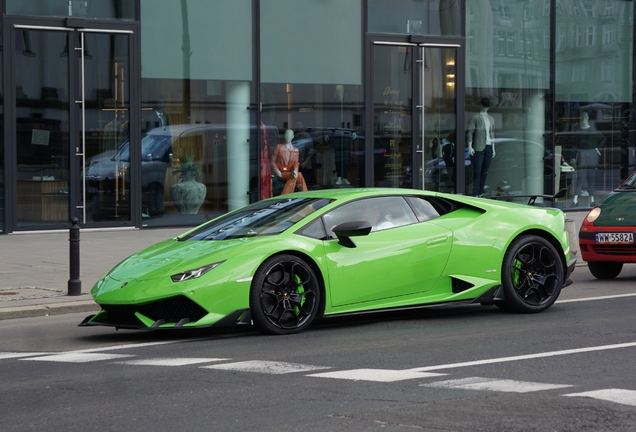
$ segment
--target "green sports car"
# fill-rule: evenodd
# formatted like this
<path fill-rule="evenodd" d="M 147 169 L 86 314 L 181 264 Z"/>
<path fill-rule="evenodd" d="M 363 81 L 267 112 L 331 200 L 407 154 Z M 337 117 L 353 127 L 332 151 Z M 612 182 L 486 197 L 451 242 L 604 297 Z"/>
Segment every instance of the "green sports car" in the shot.
<path fill-rule="evenodd" d="M 82 326 L 100 325 L 136 329 L 166 329 L 247 324 L 269 334 L 290 334 L 306 329 L 315 319 L 371 312 L 429 307 L 452 302 L 463 302 L 497 306 L 506 311 L 529 313 L 544 311 L 555 302 L 574 268 L 575 259 L 571 258 L 568 233 L 564 229 L 564 214 L 560 210 L 536 207 L 471 197 L 402 189 L 353 189 L 349 188 L 296 193 L 260 201 L 218 217 L 179 236 L 153 245 L 127 258 L 100 279 L 92 289 L 92 295 L 103 310 L 81 322 Z"/>

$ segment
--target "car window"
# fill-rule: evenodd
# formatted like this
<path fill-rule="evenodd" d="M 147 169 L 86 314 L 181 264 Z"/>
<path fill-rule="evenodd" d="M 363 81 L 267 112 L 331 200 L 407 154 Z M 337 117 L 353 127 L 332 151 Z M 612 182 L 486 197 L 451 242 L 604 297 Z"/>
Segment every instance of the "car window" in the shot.
<path fill-rule="evenodd" d="M 275 235 L 281 233 L 329 203 L 331 199 L 293 198 L 283 198 L 275 200 L 266 200 L 255 203 L 220 217 L 203 225 L 194 231 L 180 238 L 181 241 L 188 240 L 223 240 L 268 235 Z"/>
<path fill-rule="evenodd" d="M 306 225 L 306 226 L 296 232 L 296 234 L 320 240 L 327 238 L 325 232 L 323 224 L 321 219 L 319 218 Z"/>
<path fill-rule="evenodd" d="M 406 197 L 408 203 L 412 206 L 419 221 L 421 222 L 435 218 L 440 216 L 440 214 L 433 204 L 429 200 L 424 197 Z"/>
<path fill-rule="evenodd" d="M 620 185 L 619 189 L 627 189 L 632 190 L 636 189 L 636 172 L 635 172 L 626 180 Z"/>
<path fill-rule="evenodd" d="M 416 223 L 419 222 L 412 210 L 403 197 L 399 196 L 388 196 L 363 199 L 349 203 L 337 208 L 322 217 L 331 239 L 336 237 L 332 230 L 336 226 L 346 222 L 357 221 L 365 221 L 371 224 L 373 232 Z"/>

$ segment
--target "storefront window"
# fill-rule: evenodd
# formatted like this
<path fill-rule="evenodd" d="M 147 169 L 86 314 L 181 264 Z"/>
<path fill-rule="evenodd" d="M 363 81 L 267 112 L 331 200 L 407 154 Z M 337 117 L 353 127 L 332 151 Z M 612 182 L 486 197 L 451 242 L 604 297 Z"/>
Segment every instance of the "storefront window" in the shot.
<path fill-rule="evenodd" d="M 341 0 L 337 2 L 324 2 L 313 0 L 262 0 L 261 5 L 261 117 L 262 121 L 261 176 L 259 180 L 259 197 L 265 198 L 297 190 L 363 186 L 365 173 L 365 139 L 363 135 L 362 74 L 362 24 L 360 0 Z M 292 149 L 285 149 L 286 137 L 291 139 Z"/>
<path fill-rule="evenodd" d="M 5 195 L 6 191 L 5 184 L 5 172 L 4 165 L 5 161 L 4 140 L 4 134 L 0 134 L 0 233 L 5 232 L 5 204 L 6 200 Z M 0 96 L 0 116 L 4 117 L 5 113 L 4 106 L 4 91 Z M 0 82 L 2 82 L 2 62 L 0 58 Z M 0 39 L 0 48 L 2 45 L 2 39 Z M 0 25 L 0 32 L 2 29 L 2 25 Z"/>
<path fill-rule="evenodd" d="M 30 15 L 54 17 L 65 17 L 114 20 L 124 20 L 131 21 L 135 19 L 135 1 L 129 0 L 50 0 L 46 1 L 36 0 L 6 0 L 6 8 L 8 14 L 22 15 Z"/>
<path fill-rule="evenodd" d="M 370 33 L 407 34 L 438 36 L 461 36 L 461 12 L 460 8 L 461 2 L 457 0 L 368 0 L 368 28 Z"/>
<path fill-rule="evenodd" d="M 588 2 L 583 15 L 564 8 L 556 17 L 560 43 L 556 53 L 556 69 L 561 72 L 556 74 L 555 91 L 555 153 L 560 153 L 570 168 L 567 185 L 568 195 L 564 205 L 571 208 L 592 207 L 623 180 L 636 168 L 632 111 L 633 19 L 633 1 L 613 1 L 597 0 Z M 569 35 L 566 29 L 573 29 Z"/>
<path fill-rule="evenodd" d="M 197 223 L 247 204 L 254 179 L 250 180 L 250 143 L 257 143 L 257 130 L 251 117 L 252 61 L 252 0 L 235 0 L 231 2 L 211 2 L 207 0 L 190 0 L 186 2 L 167 0 L 141 0 L 142 118 L 142 214 L 144 226 Z M 157 164 L 161 169 L 148 169 Z M 198 198 L 191 203 L 189 197 Z"/>
<path fill-rule="evenodd" d="M 515 201 L 514 195 L 551 193 L 562 180 L 562 173 L 554 167 L 554 152 L 545 138 L 547 101 L 550 86 L 549 67 L 549 44 L 544 43 L 546 30 L 550 28 L 550 15 L 545 13 L 544 1 L 534 0 L 520 1 L 506 0 L 468 0 L 466 4 L 466 33 L 472 36 L 466 64 L 466 133 L 467 151 L 465 155 L 466 177 L 466 194 L 487 196 L 509 196 L 508 200 Z"/>

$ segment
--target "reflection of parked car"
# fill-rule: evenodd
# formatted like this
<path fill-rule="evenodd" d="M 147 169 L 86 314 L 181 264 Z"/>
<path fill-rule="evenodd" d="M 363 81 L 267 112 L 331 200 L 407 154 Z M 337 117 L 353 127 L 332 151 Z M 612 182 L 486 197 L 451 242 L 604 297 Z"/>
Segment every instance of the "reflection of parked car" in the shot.
<path fill-rule="evenodd" d="M 156 215 L 163 212 L 163 192 L 167 168 L 171 165 L 172 145 L 173 140 L 169 128 L 157 128 L 150 131 L 143 137 L 141 142 L 142 164 L 141 174 L 142 180 L 142 187 L 144 199 L 143 208 L 148 210 L 150 215 Z M 126 140 L 116 152 L 107 152 L 94 156 L 91 160 L 87 170 L 87 187 L 89 194 L 98 194 L 100 190 L 107 195 L 117 190 L 129 190 L 131 173 L 130 172 L 130 141 Z M 99 214 L 104 211 L 102 203 L 95 199 L 93 203 L 93 214 Z"/>
<path fill-rule="evenodd" d="M 619 275 L 624 263 L 636 263 L 636 245 L 635 241 L 636 231 L 636 170 L 617 188 L 603 199 L 598 206 L 591 210 L 583 221 L 579 233 L 579 242 L 582 259 L 587 262 L 590 271 L 597 279 L 613 279 Z"/>
<path fill-rule="evenodd" d="M 555 137 L 555 145 L 560 147 L 565 161 L 574 167 L 577 171 L 577 175 L 583 175 L 589 181 L 594 181 L 591 185 L 582 183 L 581 187 L 592 195 L 603 195 L 608 193 L 630 173 L 636 169 L 636 149 L 633 145 L 633 131 L 630 131 L 629 136 L 622 136 L 623 132 L 619 128 L 611 130 L 600 130 L 592 132 L 599 137 L 592 145 L 589 139 L 590 132 L 574 131 L 556 132 Z"/>

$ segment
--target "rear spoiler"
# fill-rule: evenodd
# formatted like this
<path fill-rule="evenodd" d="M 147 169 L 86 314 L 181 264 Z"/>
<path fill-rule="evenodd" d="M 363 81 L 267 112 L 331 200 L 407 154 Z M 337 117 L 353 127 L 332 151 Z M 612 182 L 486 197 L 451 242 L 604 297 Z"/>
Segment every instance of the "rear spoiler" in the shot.
<path fill-rule="evenodd" d="M 542 198 L 550 200 L 554 203 L 555 200 L 565 197 L 567 192 L 567 188 L 563 188 L 553 195 L 539 194 L 530 194 L 526 195 L 522 194 L 506 195 L 497 195 L 488 198 L 495 199 L 508 200 L 512 198 L 528 198 L 528 202 L 527 205 L 534 206 L 535 202 L 537 198 Z"/>

